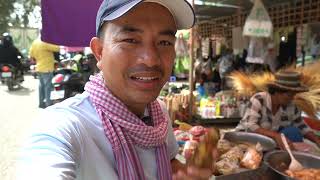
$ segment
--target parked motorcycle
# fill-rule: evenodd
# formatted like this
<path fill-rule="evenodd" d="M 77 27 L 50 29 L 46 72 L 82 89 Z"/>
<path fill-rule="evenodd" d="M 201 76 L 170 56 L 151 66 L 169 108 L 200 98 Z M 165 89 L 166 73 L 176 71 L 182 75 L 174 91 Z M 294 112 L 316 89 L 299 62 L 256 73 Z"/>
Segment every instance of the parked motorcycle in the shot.
<path fill-rule="evenodd" d="M 83 74 L 79 71 L 78 62 L 73 59 L 66 59 L 68 60 L 63 60 L 60 62 L 61 66 L 54 72 L 54 76 L 52 80 L 53 88 L 51 92 L 51 96 L 50 97 L 53 102 L 54 103 L 63 101 L 63 100 L 83 92 L 84 90 L 85 80 Z"/>
<path fill-rule="evenodd" d="M 14 87 L 19 86 L 24 81 L 23 72 L 19 69 L 10 64 L 1 64 L 0 66 L 1 70 L 0 73 L 1 81 L 2 83 L 7 85 L 8 86 L 8 90 L 10 91 L 14 90 Z"/>

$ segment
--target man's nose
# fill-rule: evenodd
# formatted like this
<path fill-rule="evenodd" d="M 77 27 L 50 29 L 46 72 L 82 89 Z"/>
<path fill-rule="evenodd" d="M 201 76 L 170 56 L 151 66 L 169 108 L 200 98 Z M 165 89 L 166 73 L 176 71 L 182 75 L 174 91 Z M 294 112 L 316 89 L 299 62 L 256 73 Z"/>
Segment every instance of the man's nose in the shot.
<path fill-rule="evenodd" d="M 144 47 L 141 54 L 140 53 L 140 58 L 142 62 L 143 63 L 150 67 L 161 64 L 160 63 L 160 52 L 156 45 L 148 45 Z"/>

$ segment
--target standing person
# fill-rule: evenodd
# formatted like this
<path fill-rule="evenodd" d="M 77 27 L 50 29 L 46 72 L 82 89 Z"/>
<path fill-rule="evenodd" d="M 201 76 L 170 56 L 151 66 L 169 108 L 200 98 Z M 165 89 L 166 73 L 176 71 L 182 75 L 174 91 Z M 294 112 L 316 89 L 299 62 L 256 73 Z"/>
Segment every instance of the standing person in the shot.
<path fill-rule="evenodd" d="M 54 57 L 54 52 L 59 52 L 60 48 L 59 46 L 41 41 L 40 38 L 34 41 L 31 46 L 30 51 L 29 53 L 31 58 L 36 62 L 36 70 L 39 77 L 39 108 L 46 108 L 46 107 L 51 105 L 52 103 L 50 98 L 50 94 L 52 89 L 52 85 L 51 81 L 53 77 L 54 65 L 55 60 Z"/>
<path fill-rule="evenodd" d="M 301 92 L 308 91 L 308 88 L 300 84 L 300 74 L 293 71 L 282 71 L 275 74 L 275 82 L 268 85 L 268 92 L 260 92 L 253 95 L 244 116 L 237 127 L 236 130 L 247 130 L 270 137 L 276 141 L 280 148 L 284 148 L 281 138 L 280 133 L 284 133 L 289 140 L 289 142 L 302 142 L 304 137 L 314 142 L 319 146 L 320 144 L 320 138 L 316 136 L 304 122 L 301 116 L 301 112 L 292 101 L 295 95 Z"/>
<path fill-rule="evenodd" d="M 320 33 L 317 33 L 317 35 L 316 33 L 312 39 L 311 49 L 311 53 L 313 60 L 317 60 L 318 57 L 319 59 L 320 53 Z"/>
<path fill-rule="evenodd" d="M 97 37 L 93 37 L 90 44 L 93 53 L 97 60 L 97 67 L 102 71 L 98 74 L 90 77 L 90 81 L 86 84 L 84 93 L 68 99 L 46 109 L 44 118 L 38 123 L 42 123 L 35 131 L 24 149 L 18 170 L 18 179 L 63 179 L 84 179 L 88 180 L 121 179 L 134 179 L 138 180 L 149 179 L 172 179 L 172 172 L 179 172 L 174 175 L 174 179 L 195 179 L 199 177 L 208 179 L 212 172 L 206 169 L 188 168 L 184 166 L 175 159 L 178 149 L 177 143 L 174 137 L 168 113 L 163 102 L 157 99 L 160 91 L 169 78 L 174 64 L 175 54 L 174 46 L 176 30 L 193 27 L 195 19 L 194 13 L 189 3 L 184 0 L 169 1 L 161 0 L 146 1 L 136 0 L 104 0 L 98 11 L 96 21 L 96 29 Z"/>
<path fill-rule="evenodd" d="M 218 61 L 219 65 L 219 73 L 221 80 L 221 90 L 227 90 L 229 88 L 227 84 L 228 84 L 228 76 L 234 69 L 234 57 L 231 49 L 226 49 L 225 53 L 222 56 Z"/>

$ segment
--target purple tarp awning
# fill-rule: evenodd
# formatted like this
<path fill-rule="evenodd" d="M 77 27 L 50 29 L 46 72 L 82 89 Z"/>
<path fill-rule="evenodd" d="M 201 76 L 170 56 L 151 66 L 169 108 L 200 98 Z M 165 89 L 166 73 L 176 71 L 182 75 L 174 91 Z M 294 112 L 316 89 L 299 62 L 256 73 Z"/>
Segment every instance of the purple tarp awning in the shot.
<path fill-rule="evenodd" d="M 66 46 L 78 46 L 84 47 L 89 46 L 90 39 L 95 35 L 95 25 L 96 13 L 102 0 L 41 0 L 42 16 L 42 24 L 41 39 L 46 42 Z"/>

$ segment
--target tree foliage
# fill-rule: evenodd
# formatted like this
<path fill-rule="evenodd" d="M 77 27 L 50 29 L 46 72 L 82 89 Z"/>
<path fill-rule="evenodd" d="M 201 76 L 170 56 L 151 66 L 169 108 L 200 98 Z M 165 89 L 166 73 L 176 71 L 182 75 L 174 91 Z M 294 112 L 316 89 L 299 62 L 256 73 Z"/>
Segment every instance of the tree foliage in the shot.
<path fill-rule="evenodd" d="M 0 0 L 0 10 L 1 8 L 0 15 L 0 33 L 6 32 L 8 29 L 8 23 L 10 23 L 16 26 L 21 25 L 25 26 L 23 27 L 28 27 L 29 21 L 29 17 L 30 13 L 32 13 L 35 6 L 40 5 L 40 1 L 38 0 Z M 16 18 L 14 18 L 13 19 L 11 15 L 16 13 L 15 11 L 14 4 L 16 3 L 21 4 L 23 7 L 23 13 L 22 17 L 16 16 L 12 16 Z"/>
<path fill-rule="evenodd" d="M 1 8 L 0 15 L 0 31 L 1 33 L 6 31 L 8 27 L 8 23 L 10 19 L 10 14 L 13 12 L 13 8 L 14 10 L 13 4 L 15 0 L 0 0 L 0 10 Z"/>

